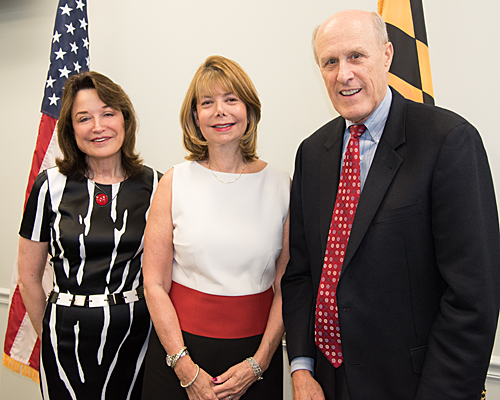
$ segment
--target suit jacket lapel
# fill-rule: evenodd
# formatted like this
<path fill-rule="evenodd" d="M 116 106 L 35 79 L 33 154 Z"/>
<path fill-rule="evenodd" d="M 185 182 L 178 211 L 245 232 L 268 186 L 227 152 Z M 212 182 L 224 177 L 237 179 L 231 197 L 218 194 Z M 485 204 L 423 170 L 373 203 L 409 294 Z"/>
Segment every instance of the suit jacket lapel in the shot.
<path fill-rule="evenodd" d="M 319 201 L 320 207 L 319 211 L 320 215 L 320 234 L 323 254 L 326 247 L 328 234 L 340 178 L 340 165 L 342 153 L 343 135 L 345 128 L 345 120 L 339 117 L 332 122 L 331 133 L 325 143 L 326 152 L 323 156 L 320 163 L 321 169 L 319 172 L 320 197 Z"/>
<path fill-rule="evenodd" d="M 395 150 L 405 142 L 405 127 L 406 101 L 403 97 L 393 90 L 393 98 L 390 112 L 379 144 L 377 149 L 361 195 L 350 236 L 342 271 L 348 267 L 349 263 L 360 244 L 378 209 L 387 191 L 403 160 Z"/>

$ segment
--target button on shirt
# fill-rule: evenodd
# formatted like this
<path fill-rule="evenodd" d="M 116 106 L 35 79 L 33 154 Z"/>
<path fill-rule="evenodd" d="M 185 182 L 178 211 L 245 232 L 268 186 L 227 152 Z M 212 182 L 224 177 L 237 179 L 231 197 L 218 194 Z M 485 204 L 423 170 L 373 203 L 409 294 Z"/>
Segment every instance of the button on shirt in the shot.
<path fill-rule="evenodd" d="M 367 129 L 363 135 L 359 138 L 360 152 L 360 170 L 361 190 L 363 190 L 365 182 L 386 123 L 392 101 L 392 93 L 388 86 L 386 95 L 381 103 L 374 112 L 364 123 Z M 305 369 L 314 372 L 314 359 L 309 357 L 295 357 L 291 363 L 291 373 L 300 369 Z M 349 127 L 355 123 L 346 119 L 346 128 L 344 133 L 342 157 L 340 167 L 342 168 L 344 157 L 347 149 L 350 135 Z"/>

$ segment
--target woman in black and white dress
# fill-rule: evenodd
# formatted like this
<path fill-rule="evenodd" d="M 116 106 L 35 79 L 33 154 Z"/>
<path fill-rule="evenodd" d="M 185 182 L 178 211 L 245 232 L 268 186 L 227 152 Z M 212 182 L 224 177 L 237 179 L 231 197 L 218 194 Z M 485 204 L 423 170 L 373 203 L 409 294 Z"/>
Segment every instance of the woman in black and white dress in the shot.
<path fill-rule="evenodd" d="M 42 342 L 40 377 L 43 399 L 139 399 L 142 386 L 143 362 L 150 330 L 150 319 L 142 291 L 142 264 L 143 236 L 150 205 L 161 174 L 143 165 L 135 149 L 137 122 L 132 103 L 121 87 L 99 73 L 87 72 L 69 78 L 65 85 L 61 111 L 57 126 L 59 144 L 63 154 L 56 167 L 43 171 L 36 180 L 27 203 L 20 231 L 18 266 L 19 272 L 19 287 L 31 321 Z M 54 273 L 54 288 L 47 301 L 41 282 L 48 254 Z"/>

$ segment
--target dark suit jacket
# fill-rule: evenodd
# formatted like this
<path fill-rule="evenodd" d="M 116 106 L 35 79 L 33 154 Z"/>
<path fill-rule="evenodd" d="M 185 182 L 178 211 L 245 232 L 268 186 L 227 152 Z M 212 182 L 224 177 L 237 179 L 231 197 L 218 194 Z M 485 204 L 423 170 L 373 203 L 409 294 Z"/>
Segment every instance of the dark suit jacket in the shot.
<path fill-rule="evenodd" d="M 458 115 L 437 107 L 411 102 L 394 91 L 391 110 L 360 198 L 337 290 L 337 297 L 347 382 L 352 400 L 457 399 L 479 399 L 488 367 L 496 330 L 499 305 L 500 242 L 496 201 L 487 158 L 480 136 L 474 127 Z M 290 244 L 291 258 L 282 281 L 283 309 L 289 358 L 303 356 L 315 358 L 314 329 L 315 304 L 329 229 L 339 180 L 345 119 L 338 117 L 304 140 L 297 153 L 291 197 Z"/>

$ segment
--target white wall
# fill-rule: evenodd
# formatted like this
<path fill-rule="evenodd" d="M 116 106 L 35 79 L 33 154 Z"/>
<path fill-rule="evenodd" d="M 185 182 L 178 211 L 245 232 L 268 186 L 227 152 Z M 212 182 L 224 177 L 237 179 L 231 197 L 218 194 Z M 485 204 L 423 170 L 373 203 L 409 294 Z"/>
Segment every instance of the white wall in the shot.
<path fill-rule="evenodd" d="M 184 158 L 178 119 L 179 108 L 193 74 L 204 59 L 211 54 L 220 54 L 238 61 L 253 79 L 263 102 L 263 115 L 259 133 L 259 153 L 263 159 L 292 173 L 295 150 L 302 139 L 336 115 L 328 99 L 310 51 L 311 30 L 333 13 L 344 8 L 376 10 L 377 0 L 322 1 L 318 0 L 215 0 L 208 1 L 116 0 L 88 0 L 91 67 L 120 83 L 132 98 L 140 119 L 139 147 L 146 164 L 163 171 Z M 24 194 L 39 122 L 39 113 L 46 75 L 57 0 L 0 0 L 0 118 L 4 142 L 0 181 L 2 203 L 0 215 L 0 292 L 9 287 L 17 245 L 17 234 L 23 206 Z M 489 155 L 496 186 L 500 189 L 500 134 L 493 124 L 497 118 L 500 84 L 496 66 L 500 63 L 500 56 L 497 50 L 500 31 L 496 18 L 500 13 L 500 3 L 495 1 L 424 0 L 436 103 L 459 113 L 472 122 L 481 133 Z M 0 366 L 0 391 L 4 399 L 39 399 L 38 388 L 28 380 Z M 488 380 L 489 399 L 500 398 L 494 377 L 500 377 L 500 363 L 496 362 Z M 7 306 L 0 303 L 0 335 L 2 343 Z M 498 345 L 493 354 L 500 357 Z"/>

